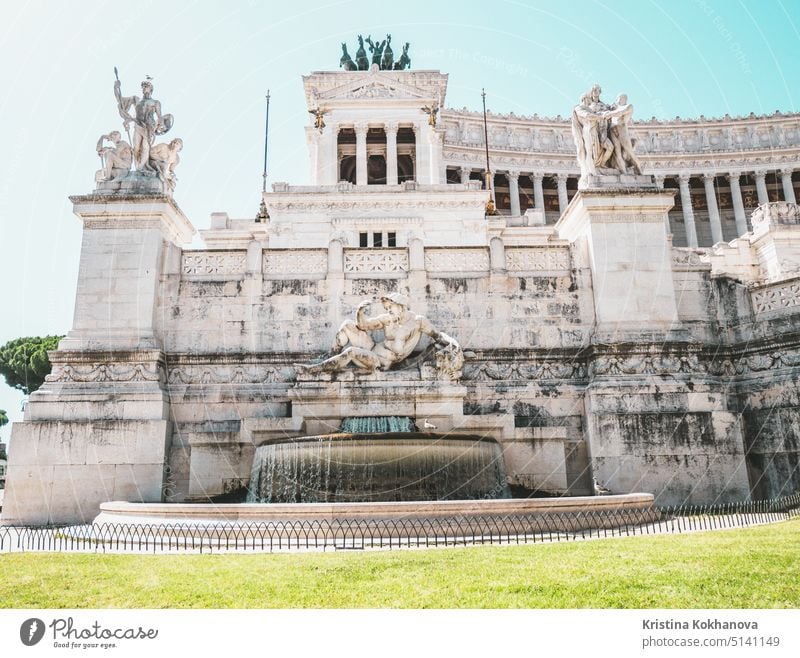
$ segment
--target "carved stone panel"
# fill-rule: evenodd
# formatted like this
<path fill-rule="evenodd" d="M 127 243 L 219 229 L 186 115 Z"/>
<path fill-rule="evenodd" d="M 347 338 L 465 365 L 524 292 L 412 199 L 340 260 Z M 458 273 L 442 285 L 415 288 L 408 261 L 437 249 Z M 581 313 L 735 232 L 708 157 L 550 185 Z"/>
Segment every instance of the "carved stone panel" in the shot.
<path fill-rule="evenodd" d="M 758 289 L 751 292 L 751 298 L 754 310 L 756 315 L 767 313 L 793 307 L 800 306 L 800 281 L 795 281 L 788 283 L 782 283 Z"/>
<path fill-rule="evenodd" d="M 182 256 L 181 273 L 186 276 L 200 275 L 234 275 L 243 274 L 246 270 L 246 251 L 227 251 L 225 252 L 184 252 Z"/>
<path fill-rule="evenodd" d="M 430 273 L 439 272 L 457 273 L 468 272 L 488 272 L 490 264 L 488 250 L 484 248 L 454 249 L 434 249 L 425 250 L 425 269 Z"/>
<path fill-rule="evenodd" d="M 282 275 L 325 274 L 327 270 L 327 250 L 279 249 L 281 250 L 264 250 L 263 257 L 263 272 L 267 275 Z"/>
<path fill-rule="evenodd" d="M 571 267 L 570 253 L 568 248 L 539 247 L 525 248 L 510 247 L 505 250 L 506 260 L 506 267 L 509 272 L 537 272 L 541 271 L 552 272 L 568 272 Z"/>
<path fill-rule="evenodd" d="M 359 249 L 345 251 L 344 260 L 344 269 L 345 273 L 404 275 L 409 269 L 407 250 L 403 249 Z"/>

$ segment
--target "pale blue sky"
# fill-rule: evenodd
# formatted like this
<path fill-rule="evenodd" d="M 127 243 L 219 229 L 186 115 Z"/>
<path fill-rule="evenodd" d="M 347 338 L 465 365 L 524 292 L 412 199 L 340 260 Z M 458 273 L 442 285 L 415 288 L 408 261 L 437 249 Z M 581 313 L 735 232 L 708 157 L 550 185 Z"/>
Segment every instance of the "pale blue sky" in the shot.
<path fill-rule="evenodd" d="M 145 74 L 154 77 L 155 95 L 176 119 L 172 134 L 185 140 L 175 199 L 197 228 L 207 228 L 210 212 L 223 210 L 235 217 L 252 216 L 257 211 L 263 142 L 263 97 L 271 89 L 270 181 L 308 182 L 308 162 L 303 127 L 307 122 L 300 76 L 313 70 L 337 69 L 343 40 L 354 54 L 357 34 L 392 35 L 395 44 L 411 41 L 412 68 L 438 69 L 450 74 L 447 106 L 480 109 L 480 87 L 486 87 L 488 107 L 496 111 L 547 115 L 566 114 L 579 96 L 595 80 L 613 92 L 625 90 L 636 107 L 637 118 L 760 113 L 797 110 L 800 96 L 800 1 L 711 2 L 712 0 L 528 2 L 463 0 L 457 3 L 410 0 L 399 2 L 154 2 L 4 2 L 0 6 L 0 127 L 0 280 L 2 284 L 0 343 L 18 336 L 66 332 L 70 328 L 80 246 L 80 226 L 66 196 L 91 191 L 98 160 L 93 148 L 99 135 L 120 128 L 112 93 L 113 67 L 118 66 L 125 94 L 135 93 Z M 0 384 L 0 407 L 19 420 L 20 396 Z"/>

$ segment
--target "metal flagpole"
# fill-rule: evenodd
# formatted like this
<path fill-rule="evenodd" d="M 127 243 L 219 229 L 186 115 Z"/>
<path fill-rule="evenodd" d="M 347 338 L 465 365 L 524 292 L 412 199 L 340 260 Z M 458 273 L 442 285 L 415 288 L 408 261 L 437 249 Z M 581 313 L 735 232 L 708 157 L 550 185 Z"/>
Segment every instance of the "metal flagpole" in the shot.
<path fill-rule="evenodd" d="M 488 140 L 488 132 L 486 110 L 486 96 L 485 89 L 482 88 L 483 116 L 485 145 L 486 163 L 486 186 L 489 194 L 486 206 L 486 215 L 497 215 L 497 212 L 494 200 L 494 193 L 492 181 L 492 175 L 490 167 Z"/>
<path fill-rule="evenodd" d="M 265 129 L 264 158 L 262 181 L 262 196 L 259 211 L 256 217 L 256 222 L 265 222 L 269 217 L 264 198 L 264 194 L 266 193 L 267 175 L 268 141 L 269 106 L 270 102 L 270 94 L 268 88 L 266 98 Z"/>

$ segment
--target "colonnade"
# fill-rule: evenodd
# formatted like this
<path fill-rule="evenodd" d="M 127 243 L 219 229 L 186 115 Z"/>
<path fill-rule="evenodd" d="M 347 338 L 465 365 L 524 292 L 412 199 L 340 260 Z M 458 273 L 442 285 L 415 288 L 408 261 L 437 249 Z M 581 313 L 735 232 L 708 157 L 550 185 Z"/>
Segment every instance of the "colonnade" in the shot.
<path fill-rule="evenodd" d="M 676 205 L 680 206 L 685 230 L 687 247 L 698 247 L 698 234 L 695 212 L 699 203 L 698 198 L 706 200 L 702 211 L 707 212 L 712 244 L 724 241 L 723 219 L 718 197 L 719 189 L 714 179 L 722 176 L 729 183 L 731 202 L 725 209 L 729 214 L 732 205 L 737 235 L 742 236 L 749 231 L 747 216 L 755 204 L 755 199 L 746 207 L 742 187 L 742 177 L 749 177 L 751 186 L 754 180 L 758 205 L 779 199 L 796 204 L 795 184 L 800 182 L 793 180 L 794 168 L 731 172 L 681 172 L 673 174 L 658 173 L 654 175 L 657 187 L 677 189 Z M 523 211 L 521 200 L 519 177 L 524 176 L 530 179 L 533 189 L 532 208 L 545 210 L 545 178 L 554 181 L 557 192 L 559 213 L 563 213 L 575 191 L 576 185 L 568 185 L 568 180 L 573 179 L 576 183 L 578 176 L 562 173 L 547 174 L 536 172 L 506 170 L 497 172 L 507 179 L 511 207 L 506 207 L 511 216 L 520 216 Z M 478 174 L 482 177 L 485 170 L 477 170 L 467 167 L 459 167 L 458 174 L 461 183 L 465 183 Z M 767 183 L 767 176 L 774 173 L 776 178 L 771 187 L 771 195 Z M 701 183 L 704 192 L 698 192 Z"/>

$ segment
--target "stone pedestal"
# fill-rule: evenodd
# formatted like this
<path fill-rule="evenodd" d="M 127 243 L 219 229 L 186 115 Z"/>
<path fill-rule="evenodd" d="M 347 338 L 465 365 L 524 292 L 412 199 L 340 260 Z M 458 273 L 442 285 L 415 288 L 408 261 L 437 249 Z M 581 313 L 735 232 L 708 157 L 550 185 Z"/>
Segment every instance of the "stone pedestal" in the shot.
<path fill-rule="evenodd" d="M 651 182 L 650 187 L 635 189 L 608 187 L 580 190 L 556 225 L 560 238 L 584 244 L 591 270 L 597 340 L 606 342 L 643 334 L 668 336 L 677 327 L 677 310 L 672 272 L 670 247 L 665 228 L 665 216 L 674 203 L 674 194 L 657 189 Z"/>
<path fill-rule="evenodd" d="M 190 242 L 195 230 L 171 197 L 160 195 L 101 196 L 89 195 L 72 197 L 75 212 L 84 225 L 73 326 L 58 348 L 70 350 L 150 349 L 159 347 L 157 316 L 159 288 L 164 261 L 170 258 L 180 258 L 179 244 Z"/>
<path fill-rule="evenodd" d="M 589 382 L 585 394 L 585 419 L 593 477 L 614 494 L 643 490 L 654 493 L 659 504 L 677 504 L 746 499 L 749 495 L 741 423 L 737 415 L 729 412 L 728 390 L 711 377 L 678 321 L 670 246 L 665 227 L 665 216 L 673 204 L 673 194 L 642 183 L 641 189 L 631 185 L 580 190 L 557 225 L 560 236 L 578 243 L 590 268 L 595 321 L 594 346 L 588 360 Z"/>
<path fill-rule="evenodd" d="M 351 372 L 340 373 L 335 381 L 301 381 L 288 392 L 291 401 L 293 417 L 303 419 L 303 435 L 325 434 L 338 431 L 343 417 L 404 416 L 415 418 L 420 425 L 425 418 L 436 427 L 436 432 L 449 432 L 458 429 L 463 423 L 463 402 L 467 392 L 465 387 L 453 382 L 427 381 L 410 378 L 407 373 L 399 372 L 382 372 L 357 377 Z"/>
<path fill-rule="evenodd" d="M 73 328 L 50 356 L 54 368 L 43 386 L 29 397 L 24 421 L 13 425 L 8 475 L 2 522 L 8 524 L 70 523 L 90 521 L 98 512 L 100 503 L 111 500 L 161 501 L 166 484 L 171 428 L 161 333 L 163 329 L 159 311 L 167 260 L 181 257 L 178 245 L 191 239 L 194 229 L 171 198 L 161 195 L 94 195 L 71 198 L 84 227 Z"/>

